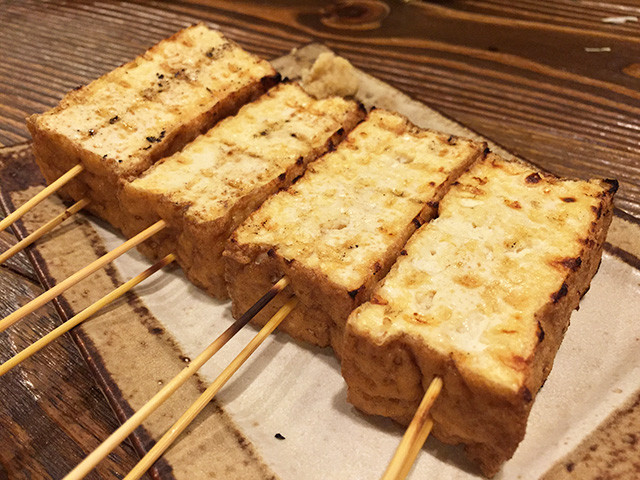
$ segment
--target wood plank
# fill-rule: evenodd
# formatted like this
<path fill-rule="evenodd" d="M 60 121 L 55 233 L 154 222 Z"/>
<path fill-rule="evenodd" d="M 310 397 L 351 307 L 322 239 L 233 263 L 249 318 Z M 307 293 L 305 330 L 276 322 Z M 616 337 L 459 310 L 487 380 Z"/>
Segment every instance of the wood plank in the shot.
<path fill-rule="evenodd" d="M 348 9 L 317 1 L 302 3 L 286 1 L 276 3 L 213 1 L 166 3 L 160 8 L 152 2 L 91 4 L 87 2 L 43 4 L 32 0 L 12 3 L 0 11 L 3 70 L 0 74 L 3 106 L 0 110 L 0 143 L 11 144 L 29 139 L 22 120 L 26 115 L 52 107 L 65 92 L 108 71 L 182 27 L 201 20 L 209 22 L 253 52 L 272 59 L 295 47 L 318 39 L 362 68 L 534 163 L 559 175 L 583 177 L 616 177 L 623 183 L 617 199 L 619 208 L 640 218 L 640 168 L 636 163 L 640 150 L 640 95 L 634 68 L 640 55 L 640 30 L 632 24 L 615 25 L 601 22 L 607 16 L 637 14 L 639 7 L 621 2 L 612 3 L 521 0 L 516 6 L 505 0 L 461 0 L 450 2 L 402 2 L 354 1 Z M 374 17 L 380 26 L 367 30 L 356 30 L 347 26 L 361 27 Z M 586 52 L 587 47 L 609 47 L 611 52 Z"/>
<path fill-rule="evenodd" d="M 98 445 L 118 425 L 114 415 L 73 340 L 66 335 L 0 378 L 0 389 L 3 393 L 0 405 L 0 478 L 17 479 L 39 478 L 37 479 L 61 478 Z M 27 318 L 15 327 L 0 335 L 0 363 L 6 360 L 55 327 L 60 322 L 53 306 L 49 305 Z M 0 274 L 0 315 L 3 317 L 43 291 L 41 287 L 11 270 L 3 268 Z M 87 478 L 98 479 L 121 478 L 138 460 L 131 446 L 126 441 Z"/>
<path fill-rule="evenodd" d="M 119 424 L 85 359 L 70 335 L 66 335 L 0 378 L 0 389 L 3 393 L 0 403 L 0 478 L 20 479 L 37 478 L 61 478 L 105 438 Z M 4 317 L 43 292 L 31 260 L 24 251 L 0 266 L 0 319 Z M 0 362 L 3 362 L 60 324 L 60 318 L 52 302 L 0 334 Z M 13 147 L 0 149 L 0 181 L 5 195 L 18 184 L 36 185 L 43 180 L 33 165 L 25 165 L 23 160 L 30 151 L 29 145 L 24 144 Z M 114 478 L 126 472 L 136 463 L 138 456 L 128 442 L 122 445 L 88 477 L 93 479 Z M 11 230 L 24 237 L 26 233 L 21 220 L 0 234 L 1 249 L 16 242 Z M 43 213 L 40 207 L 24 216 L 41 223 Z M 20 166 L 19 173 L 7 171 L 5 167 L 12 162 Z"/>

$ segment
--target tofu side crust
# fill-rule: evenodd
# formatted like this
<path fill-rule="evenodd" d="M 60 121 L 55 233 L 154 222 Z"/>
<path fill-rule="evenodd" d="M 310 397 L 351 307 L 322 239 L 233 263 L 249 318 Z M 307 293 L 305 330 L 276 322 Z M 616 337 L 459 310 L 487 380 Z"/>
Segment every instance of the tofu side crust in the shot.
<path fill-rule="evenodd" d="M 418 128 L 401 115 L 375 109 L 337 148 L 310 166 L 304 176 L 291 187 L 271 198 L 233 233 L 225 253 L 233 315 L 237 317 L 258 299 L 280 276 L 287 275 L 300 304 L 279 327 L 295 338 L 320 346 L 331 345 L 340 356 L 342 332 L 348 314 L 367 298 L 375 283 L 384 276 L 409 237 L 417 227 L 432 218 L 437 203 L 452 182 L 474 161 L 484 153 L 485 145 Z M 277 300 L 254 319 L 261 325 L 280 307 Z"/>
<path fill-rule="evenodd" d="M 492 154 L 465 173 L 440 203 L 440 217 L 417 231 L 406 246 L 407 255 L 401 257 L 367 303 L 359 307 L 349 317 L 346 328 L 342 372 L 348 386 L 348 400 L 364 412 L 391 417 L 408 425 L 429 383 L 436 374 L 444 379 L 444 388 L 431 410 L 435 436 L 448 444 L 464 443 L 468 456 L 477 463 L 484 474 L 492 477 L 513 453 L 524 436 L 527 420 L 534 398 L 549 373 L 572 314 L 598 267 L 607 230 L 611 221 L 616 181 L 583 181 L 563 180 L 534 170 L 519 162 L 507 161 Z"/>
<path fill-rule="evenodd" d="M 116 196 L 123 182 L 132 180 L 159 159 L 180 150 L 184 145 L 225 117 L 236 112 L 240 106 L 262 94 L 280 79 L 269 63 L 245 51 L 219 33 L 200 24 L 185 29 L 160 42 L 138 57 L 85 86 L 67 94 L 56 107 L 44 113 L 30 116 L 26 122 L 33 139 L 33 148 L 36 160 L 47 182 L 52 182 L 76 164 L 82 164 L 86 169 L 59 192 L 63 197 L 77 200 L 86 197 L 92 199 L 88 209 L 120 229 L 124 226 Z"/>
<path fill-rule="evenodd" d="M 303 173 L 308 164 L 336 145 L 365 116 L 362 107 L 355 102 L 336 97 L 320 100 L 313 99 L 296 83 L 281 83 L 254 102 L 242 107 L 237 115 L 226 119 L 179 152 L 158 162 L 140 177 L 124 187 L 120 198 L 131 217 L 127 222 L 130 235 L 163 217 L 169 224 L 169 229 L 145 243 L 141 250 L 152 257 L 158 257 L 172 251 L 178 253 L 178 260 L 191 281 L 220 299 L 227 296 L 222 255 L 225 243 L 233 230 L 270 195 L 288 186 Z"/>

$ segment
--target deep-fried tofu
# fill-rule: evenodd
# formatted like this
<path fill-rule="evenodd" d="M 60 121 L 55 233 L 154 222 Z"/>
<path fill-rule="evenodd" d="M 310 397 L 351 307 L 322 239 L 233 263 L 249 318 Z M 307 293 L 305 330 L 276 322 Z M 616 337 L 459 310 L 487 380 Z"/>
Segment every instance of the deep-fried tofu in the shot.
<path fill-rule="evenodd" d="M 321 346 L 331 345 L 340 354 L 343 327 L 349 313 L 367 298 L 376 282 L 384 276 L 409 237 L 419 225 L 431 218 L 437 203 L 452 182 L 484 151 L 485 145 L 418 128 L 400 115 L 375 109 L 335 150 L 311 165 L 304 177 L 288 189 L 271 198 L 233 234 L 226 252 L 228 281 L 234 317 L 240 315 L 262 295 L 281 276 L 286 275 L 291 281 L 290 288 L 299 299 L 299 305 L 279 327 L 296 338 Z M 277 301 L 256 317 L 256 323 L 264 323 L 279 306 Z"/>
<path fill-rule="evenodd" d="M 277 82 L 278 76 L 269 63 L 247 52 L 218 33 L 200 24 L 183 30 L 156 45 L 142 55 L 85 86 L 66 95 L 57 107 L 42 114 L 28 117 L 27 124 L 33 138 L 34 153 L 41 171 L 49 183 L 77 164 L 83 165 L 85 170 L 62 190 L 62 195 L 77 200 L 85 197 L 91 200 L 88 209 L 120 229 L 124 225 L 116 195 L 123 182 L 130 181 L 148 168 L 158 159 L 173 153 L 225 116 L 236 112 L 241 105 L 257 97 Z"/>
<path fill-rule="evenodd" d="M 227 118 L 179 152 L 158 162 L 139 178 L 124 187 L 121 201 L 133 217 L 126 222 L 132 234 L 160 218 L 169 222 L 170 228 L 146 242 L 143 251 L 155 257 L 177 251 L 179 262 L 190 279 L 216 297 L 223 298 L 227 296 L 223 272 L 222 252 L 226 241 L 233 230 L 271 194 L 290 185 L 295 178 L 301 175 L 308 164 L 336 145 L 365 116 L 362 107 L 355 102 L 336 97 L 320 100 L 313 99 L 296 84 L 282 83 L 254 102 L 243 107 L 236 116 Z"/>
<path fill-rule="evenodd" d="M 440 203 L 438 218 L 418 230 L 408 242 L 405 256 L 400 257 L 369 302 L 356 309 L 347 320 L 342 366 L 350 402 L 365 412 L 391 417 L 403 423 L 409 423 L 430 381 L 437 375 L 443 378 L 445 387 L 431 410 L 435 436 L 447 443 L 464 443 L 469 457 L 477 462 L 484 473 L 491 477 L 512 454 L 522 439 L 533 400 L 550 371 L 571 315 L 599 266 L 603 244 L 612 215 L 612 198 L 618 184 L 614 181 L 571 181 L 538 172 L 525 164 L 490 155 L 466 172 Z"/>

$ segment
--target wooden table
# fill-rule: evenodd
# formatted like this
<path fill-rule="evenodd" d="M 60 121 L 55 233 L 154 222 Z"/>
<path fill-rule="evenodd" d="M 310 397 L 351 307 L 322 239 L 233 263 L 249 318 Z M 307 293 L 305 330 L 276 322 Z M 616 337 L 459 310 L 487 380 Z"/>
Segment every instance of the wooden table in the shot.
<path fill-rule="evenodd" d="M 609 3 L 567 0 L 477 0 L 436 2 L 359 0 L 340 2 L 232 2 L 228 1 L 111 3 L 2 0 L 0 6 L 0 145 L 5 151 L 30 140 L 23 118 L 54 106 L 66 91 L 100 76 L 182 27 L 201 20 L 209 23 L 251 51 L 270 59 L 287 53 L 291 48 L 315 41 L 323 42 L 356 65 L 491 139 L 516 154 L 556 174 L 581 177 L 618 177 L 622 186 L 617 199 L 618 214 L 636 223 L 640 217 L 640 28 L 640 4 L 625 0 Z M 25 363 L 18 375 L 0 379 L 0 478 L 60 478 L 115 428 L 117 421 L 71 337 L 66 337 Z M 640 456 L 619 455 L 627 442 L 635 445 L 640 407 L 636 404 L 623 419 L 602 429 L 608 441 L 594 457 L 593 479 L 608 461 L 611 478 L 639 478 Z M 0 313 L 3 317 L 40 291 L 32 267 L 23 255 L 0 268 Z M 117 478 L 134 464 L 137 458 L 132 446 L 125 444 L 95 471 L 90 478 Z M 576 471 L 572 460 L 557 476 L 585 478 L 585 470 Z M 57 314 L 51 308 L 39 311 L 38 325 Z M 26 324 L 18 341 L 41 335 Z M 0 352 L 15 338 L 0 335 Z M 11 244 L 10 233 L 4 232 L 0 240 Z M 575 461 L 590 462 L 584 454 Z"/>

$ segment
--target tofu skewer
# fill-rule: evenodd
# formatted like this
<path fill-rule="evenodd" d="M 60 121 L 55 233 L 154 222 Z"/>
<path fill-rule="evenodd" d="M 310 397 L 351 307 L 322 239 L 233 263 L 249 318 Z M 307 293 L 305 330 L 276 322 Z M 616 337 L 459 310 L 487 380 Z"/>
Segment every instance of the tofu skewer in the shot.
<path fill-rule="evenodd" d="M 134 60 L 121 66 L 87 85 L 67 94 L 58 106 L 47 112 L 29 117 L 26 124 L 32 135 L 35 158 L 46 180 L 50 185 L 0 222 L 0 232 L 56 191 L 64 198 L 82 202 L 82 207 L 103 218 L 121 230 L 123 226 L 122 210 L 117 197 L 122 186 L 138 176 L 159 159 L 175 152 L 223 118 L 236 112 L 243 104 L 256 98 L 279 81 L 279 76 L 267 62 L 243 50 L 220 34 L 200 24 L 185 29 L 162 41 Z M 61 222 L 51 221 L 35 235 L 19 244 L 24 248 Z"/>
<path fill-rule="evenodd" d="M 121 188 L 144 172 L 157 161 L 179 151 L 188 143 L 227 116 L 235 113 L 244 104 L 258 97 L 279 81 L 279 76 L 268 62 L 247 52 L 219 33 L 200 24 L 185 29 L 162 41 L 134 60 L 119 67 L 87 85 L 66 95 L 58 106 L 40 115 L 33 115 L 27 119 L 27 125 L 32 135 L 35 158 L 46 180 L 51 183 L 68 169 L 81 165 L 83 172 L 61 190 L 61 194 L 76 201 L 85 198 L 90 200 L 89 210 L 120 230 L 126 220 L 116 196 Z"/>
<path fill-rule="evenodd" d="M 186 380 L 195 374 L 198 370 L 258 313 L 263 308 L 279 293 L 289 284 L 288 279 L 282 278 L 246 312 L 194 359 L 177 375 L 159 391 L 144 405 L 114 432 L 98 447 L 69 473 L 64 479 L 73 480 L 83 478 L 118 445 L 123 441 L 172 395 Z"/>
<path fill-rule="evenodd" d="M 295 338 L 320 346 L 332 346 L 337 355 L 341 354 L 343 328 L 349 313 L 368 298 L 377 281 L 384 276 L 418 226 L 432 218 L 439 200 L 462 172 L 484 154 L 486 145 L 415 127 L 403 116 L 381 110 L 374 110 L 335 150 L 311 165 L 307 172 L 296 184 L 272 197 L 233 233 L 224 254 L 233 314 L 238 315 L 277 279 L 284 275 L 291 279 L 291 288 L 301 303 L 280 328 Z M 257 323 L 264 322 L 277 306 L 272 306 L 255 319 Z"/>
<path fill-rule="evenodd" d="M 438 219 L 420 228 L 405 245 L 406 255 L 401 256 L 368 302 L 353 311 L 346 323 L 341 370 L 348 386 L 348 400 L 364 412 L 391 417 L 404 424 L 409 423 L 426 387 L 434 377 L 443 379 L 442 391 L 431 410 L 435 436 L 446 443 L 464 444 L 468 457 L 477 463 L 484 474 L 492 477 L 512 455 L 524 436 L 528 416 L 536 395 L 550 371 L 570 318 L 596 271 L 611 218 L 617 182 L 608 180 L 574 181 L 543 174 L 522 163 L 490 155 L 467 171 L 441 200 Z"/>

